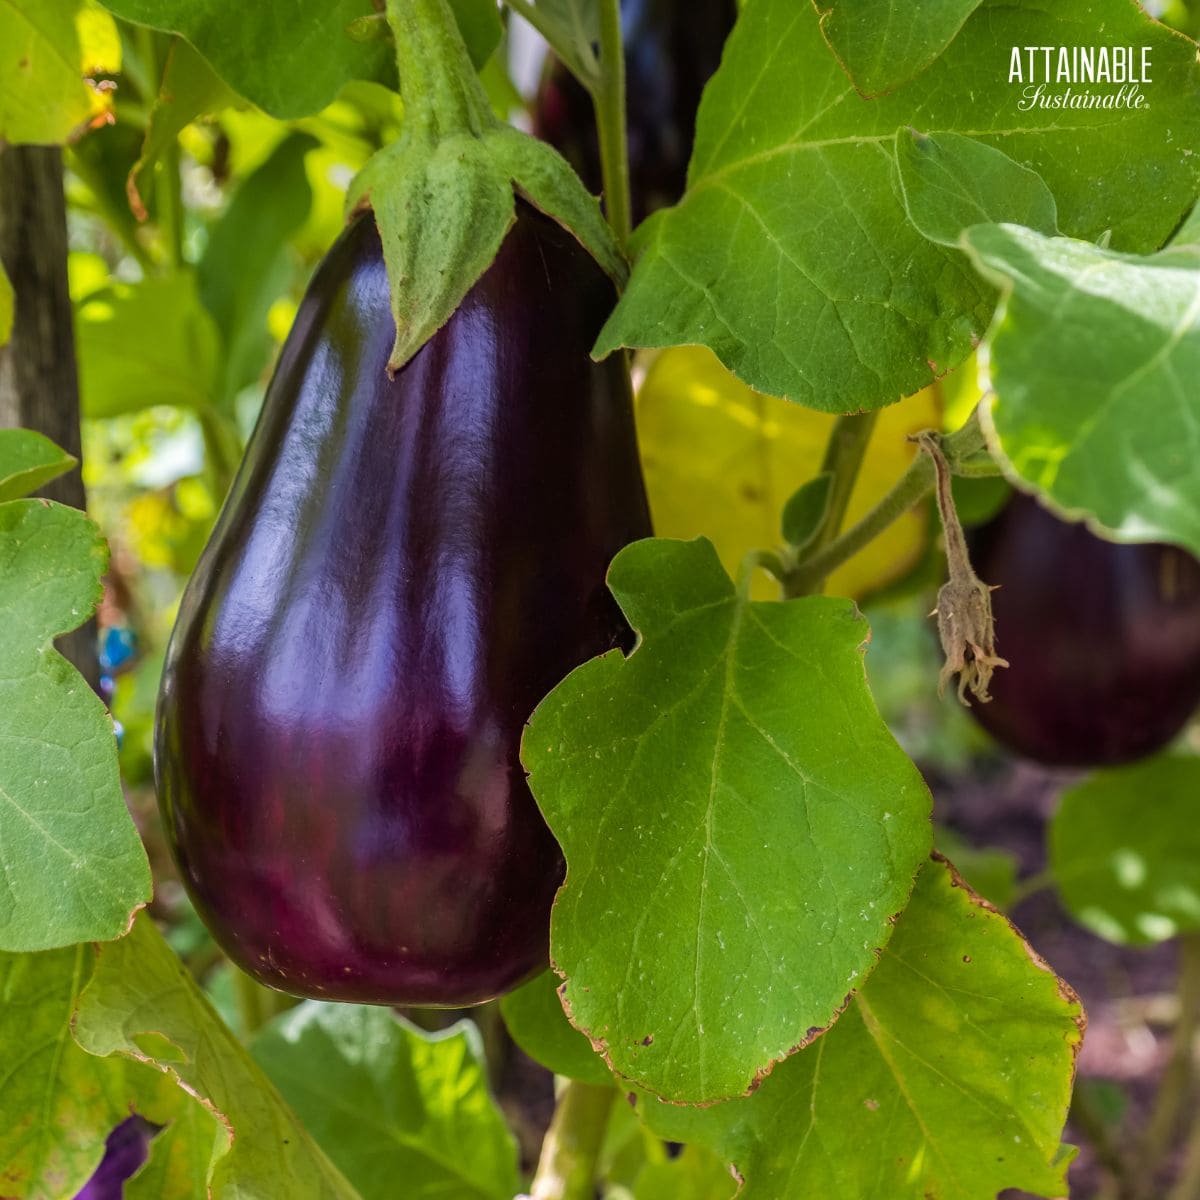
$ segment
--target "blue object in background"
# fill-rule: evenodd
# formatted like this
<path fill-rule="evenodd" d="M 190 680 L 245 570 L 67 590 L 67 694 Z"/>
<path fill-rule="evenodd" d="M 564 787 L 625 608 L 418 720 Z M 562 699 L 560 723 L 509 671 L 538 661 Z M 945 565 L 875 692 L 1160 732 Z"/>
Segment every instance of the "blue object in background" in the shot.
<path fill-rule="evenodd" d="M 106 674 L 117 674 L 122 668 L 130 666 L 137 651 L 137 636 L 135 631 L 127 626 L 112 626 L 103 630 L 100 637 L 99 660 L 101 670 Z"/>

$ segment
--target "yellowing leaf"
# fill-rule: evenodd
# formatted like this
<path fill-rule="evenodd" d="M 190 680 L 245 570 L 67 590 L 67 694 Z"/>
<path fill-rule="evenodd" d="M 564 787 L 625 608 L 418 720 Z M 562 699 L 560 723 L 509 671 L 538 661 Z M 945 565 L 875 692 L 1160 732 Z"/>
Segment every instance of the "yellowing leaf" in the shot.
<path fill-rule="evenodd" d="M 652 362 L 638 395 L 638 429 L 655 530 L 660 537 L 687 539 L 704 534 L 714 543 L 726 569 L 734 572 L 747 551 L 780 543 L 780 516 L 788 497 L 818 471 L 835 417 L 753 391 L 725 369 L 708 349 L 690 346 L 665 350 Z M 849 508 L 846 524 L 852 524 L 879 500 L 906 468 L 916 451 L 906 436 L 941 424 L 937 398 L 931 388 L 881 411 Z M 928 510 L 922 506 L 909 513 L 831 576 L 827 591 L 857 598 L 897 578 L 917 561 L 928 535 Z M 753 585 L 755 598 L 773 598 L 778 591 L 761 573 Z"/>
<path fill-rule="evenodd" d="M 116 75 L 122 68 L 122 50 L 120 36 L 113 17 L 94 0 L 86 0 L 75 14 L 75 28 L 80 43 L 82 72 L 86 75 Z"/>

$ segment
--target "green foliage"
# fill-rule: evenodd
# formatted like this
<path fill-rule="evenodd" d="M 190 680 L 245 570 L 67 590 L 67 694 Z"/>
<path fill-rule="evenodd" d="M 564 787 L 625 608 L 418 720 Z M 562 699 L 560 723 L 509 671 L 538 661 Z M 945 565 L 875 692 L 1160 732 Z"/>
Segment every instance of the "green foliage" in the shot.
<path fill-rule="evenodd" d="M 619 346 L 707 345 L 745 381 L 762 391 L 833 412 L 879 407 L 914 392 L 963 359 L 985 328 L 992 305 L 991 290 L 970 274 L 961 254 L 922 239 L 893 187 L 897 129 L 970 133 L 1041 175 L 1055 199 L 1061 228 L 1076 237 L 1094 238 L 1109 230 L 1118 248 L 1144 252 L 1160 244 L 1193 201 L 1200 181 L 1200 158 L 1191 151 L 1200 139 L 1200 71 L 1193 44 L 1155 23 L 1126 0 L 1061 0 L 1050 7 L 1035 0 L 985 0 L 936 63 L 883 100 L 866 101 L 855 92 L 821 38 L 816 11 L 790 0 L 758 0 L 744 10 L 701 106 L 687 194 L 679 205 L 644 222 L 635 243 L 639 253 L 628 289 L 596 344 L 600 354 Z M 997 64 L 997 46 L 1086 44 L 1101 23 L 1106 41 L 1150 46 L 1156 67 L 1153 100 L 1143 110 L 1073 110 L 1069 125 L 1017 107 L 1021 92 Z"/>
<path fill-rule="evenodd" d="M 131 207 L 144 216 L 145 203 L 141 193 L 141 177 L 157 163 L 165 151 L 174 146 L 181 132 L 199 116 L 225 108 L 237 102 L 237 97 L 215 73 L 204 58 L 186 41 L 178 37 L 172 41 L 165 63 L 161 84 L 150 112 L 140 155 L 130 171 L 126 184 Z"/>
<path fill-rule="evenodd" d="M 1097 772 L 1064 792 L 1048 831 L 1050 869 L 1063 901 L 1077 921 L 1099 936 L 1119 944 L 1149 945 L 1200 929 L 1200 757 L 1168 754 L 1129 766 Z"/>
<path fill-rule="evenodd" d="M 936 828 L 935 841 L 938 851 L 949 859 L 971 888 L 990 903 L 1003 911 L 1010 907 L 1016 894 L 1018 868 L 1015 858 L 1008 852 L 994 848 L 973 846 L 949 828 Z"/>
<path fill-rule="evenodd" d="M 229 411 L 239 390 L 259 377 L 273 346 L 267 327 L 267 315 L 273 300 L 285 292 L 294 268 L 288 244 L 307 218 L 312 204 L 312 192 L 305 170 L 306 155 L 318 144 L 312 136 L 301 133 L 287 136 L 258 167 L 243 179 L 221 217 L 213 225 L 196 273 L 198 292 L 220 335 L 223 348 L 216 386 L 215 402 Z"/>
<path fill-rule="evenodd" d="M 610 1083 L 613 1077 L 585 1036 L 569 1024 L 562 1009 L 557 990 L 560 981 L 553 971 L 545 971 L 526 984 L 501 998 L 499 1008 L 512 1039 L 531 1057 L 556 1074 L 598 1085 Z"/>
<path fill-rule="evenodd" d="M 524 739 L 523 757 L 535 795 L 566 856 L 568 874 L 552 913 L 551 950 L 574 1022 L 600 1045 L 616 1072 L 671 1100 L 701 1102 L 737 1094 L 833 1020 L 849 992 L 870 971 L 929 849 L 929 797 L 920 776 L 883 726 L 866 687 L 861 656 L 867 627 L 850 602 L 817 596 L 786 603 L 750 602 L 735 590 L 709 543 L 649 539 L 623 549 L 610 568 L 609 585 L 641 640 L 628 660 L 616 650 L 577 669 L 537 708 Z"/>
<path fill-rule="evenodd" d="M 1200 555 L 1200 511 L 1194 502 L 1200 487 L 1200 457 L 1190 451 L 1200 417 L 1200 303 L 1200 242 L 1175 244 L 1156 254 L 1140 257 L 1015 227 L 984 225 L 967 230 L 963 238 L 980 269 L 1004 289 L 1005 296 L 987 341 L 988 372 L 995 394 L 989 413 L 1005 468 L 1017 482 L 1034 487 L 1070 518 L 1089 514 L 1120 541 L 1173 541 Z"/>
<path fill-rule="evenodd" d="M 166 1073 L 212 1113 L 218 1123 L 215 1144 L 211 1126 L 198 1130 L 211 1154 L 208 1183 L 213 1200 L 285 1196 L 292 1200 L 357 1200 L 357 1194 L 300 1125 L 269 1081 L 214 1010 L 148 918 L 142 915 L 127 936 L 100 948 L 92 980 L 81 995 L 74 1026 L 75 1039 L 84 1050 L 101 1057 L 117 1055 L 153 1066 Z"/>
<path fill-rule="evenodd" d="M 730 1172 L 712 1152 L 701 1146 L 686 1146 L 680 1156 L 667 1161 L 648 1163 L 637 1177 L 634 1192 L 634 1200 L 663 1200 L 668 1197 L 672 1200 L 732 1200 L 738 1189 L 737 1184 Z"/>
<path fill-rule="evenodd" d="M 893 0 L 816 0 L 822 35 L 861 95 L 871 98 L 890 92 L 924 70 L 945 50 L 981 0 L 933 0 L 914 9 L 914 5 Z"/>
<path fill-rule="evenodd" d="M 942 863 L 935 861 L 925 869 L 879 965 L 832 1029 L 775 1069 L 751 1097 L 703 1109 L 685 1109 L 644 1098 L 640 1103 L 644 1118 L 662 1136 L 706 1144 L 734 1165 L 746 1182 L 739 1199 L 784 1200 L 799 1196 L 888 1200 L 917 1196 L 942 1200 L 990 1200 L 1007 1187 L 1050 1197 L 1066 1195 L 1065 1171 L 1073 1152 L 1059 1146 L 1083 1024 L 1082 1010 L 1073 994 L 1033 953 L 1003 916 L 982 905 Z"/>
<path fill-rule="evenodd" d="M 72 469 L 78 461 L 36 431 L 21 429 L 0 429 L 0 503 L 18 499 L 38 490 L 46 484 Z"/>
<path fill-rule="evenodd" d="M 320 1145 L 366 1200 L 392 1200 L 402 1179 L 404 1200 L 509 1200 L 519 1190 L 514 1141 L 489 1093 L 482 1049 L 475 1025 L 464 1021 L 431 1035 L 379 1008 L 306 1002 L 276 1019 L 255 1038 L 252 1053 Z"/>
<path fill-rule="evenodd" d="M 84 82 L 82 52 L 75 19 L 82 0 L 6 0 L 0 7 L 0 143 L 62 143 L 82 129 L 96 112 L 92 94 Z"/>
<path fill-rule="evenodd" d="M 952 133 L 921 134 L 914 131 L 899 131 L 896 140 L 897 165 L 907 216 L 922 234 L 937 244 L 957 247 L 961 232 L 972 225 L 1005 222 L 1024 225 L 1051 236 L 1057 233 L 1057 210 L 1054 198 L 1040 176 L 985 142 Z"/>
<path fill-rule="evenodd" d="M 374 11 L 369 0 L 262 0 L 253 4 L 231 6 L 226 0 L 103 0 L 109 10 L 128 21 L 184 36 L 210 63 L 223 80 L 239 94 L 277 118 L 294 118 L 316 112 L 330 102 L 343 84 L 353 78 L 388 78 L 392 52 L 387 41 L 356 41 L 347 30 L 355 19 Z"/>
<path fill-rule="evenodd" d="M 78 995 L 91 970 L 92 951 L 82 945 L 35 954 L 0 954 L 0 1046 L 23 1048 L 20 1056 L 8 1051 L 0 1097 L 0 1187 L 6 1197 L 73 1195 L 99 1163 L 106 1132 L 126 1114 L 108 1064 L 83 1052 L 71 1039 L 69 1021 Z"/>
<path fill-rule="evenodd" d="M 177 1122 L 190 1122 L 193 1108 L 207 1122 L 209 1148 L 212 1141 L 212 1118 L 158 1073 L 138 1064 L 97 1058 L 84 1052 L 72 1039 L 70 1024 L 79 995 L 91 975 L 95 951 L 90 947 L 79 945 L 40 953 L 0 955 L 0 1046 L 21 1048 L 6 1061 L 0 1095 L 0 1182 L 6 1200 L 30 1200 L 73 1195 L 99 1163 L 108 1131 L 133 1111 L 169 1128 L 161 1137 L 172 1140 Z M 129 1200 L 166 1200 L 201 1195 L 203 1173 L 189 1177 L 193 1186 L 153 1192 L 127 1188 Z M 166 1145 L 155 1150 L 161 1157 Z"/>
<path fill-rule="evenodd" d="M 150 897 L 150 877 L 146 856 L 123 804 L 111 718 L 76 670 L 52 646 L 53 637 L 77 628 L 90 616 L 100 595 L 100 577 L 107 563 L 107 550 L 96 526 L 79 511 L 37 499 L 0 502 L 0 620 L 5 632 L 0 642 L 0 708 L 5 713 L 4 736 L 0 741 L 0 868 L 6 885 L 0 892 L 0 950 L 31 951 L 120 936 L 135 909 Z M 32 487 L 59 472 L 64 462 L 44 446 L 10 434 L 0 441 L 0 479 Z"/>
<path fill-rule="evenodd" d="M 108 417 L 156 405 L 172 405 L 200 410 L 209 407 L 217 394 L 220 363 L 220 336 L 211 316 L 200 302 L 194 274 L 186 270 L 147 278 L 135 283 L 117 283 L 91 294 L 76 310 L 76 336 L 82 408 L 87 417 Z"/>

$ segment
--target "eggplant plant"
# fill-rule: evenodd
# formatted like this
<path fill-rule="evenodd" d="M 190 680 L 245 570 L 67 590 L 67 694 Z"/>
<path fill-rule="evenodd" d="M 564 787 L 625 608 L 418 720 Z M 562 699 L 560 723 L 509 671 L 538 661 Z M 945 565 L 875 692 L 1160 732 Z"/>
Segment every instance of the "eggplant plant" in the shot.
<path fill-rule="evenodd" d="M 1188 1200 L 1200 1195 L 1194 1035 L 1200 1021 L 1200 768 L 1195 711 L 1200 698 L 1200 322 L 1200 57 L 1178 5 L 1159 20 L 1126 0 L 628 2 L 611 0 L 104 1 L 66 7 L 9 0 L 0 29 L 0 928 L 0 1196 L 306 1200 L 801 1200 L 986 1200 L 1008 1194 Z M 519 16 L 548 42 L 550 73 L 527 111 L 506 75 L 508 23 Z M 105 704 L 89 687 L 93 616 L 102 645 L 128 648 Z M 1080 1057 L 1089 1007 L 1102 1046 L 1166 1042 L 1109 1070 Z M 42 493 L 81 468 L 89 514 Z"/>

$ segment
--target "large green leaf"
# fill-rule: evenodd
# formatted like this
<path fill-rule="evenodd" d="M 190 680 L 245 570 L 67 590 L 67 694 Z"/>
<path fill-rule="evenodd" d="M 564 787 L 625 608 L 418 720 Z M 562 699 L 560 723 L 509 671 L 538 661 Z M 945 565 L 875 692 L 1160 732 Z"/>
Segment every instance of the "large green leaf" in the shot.
<path fill-rule="evenodd" d="M 308 115 L 328 105 L 344 82 L 354 78 L 387 78 L 393 51 L 387 38 L 362 42 L 347 31 L 356 20 L 375 11 L 370 0 L 258 0 L 251 4 L 222 0 L 103 0 L 106 8 L 126 20 L 186 37 L 234 90 L 272 115 L 284 119 Z"/>
<path fill-rule="evenodd" d="M 812 0 L 821 18 L 821 28 L 824 38 L 861 95 L 875 97 L 893 90 L 927 68 L 948 46 L 972 12 L 979 7 L 980 0 L 924 0 L 918 6 L 904 0 Z"/>
<path fill-rule="evenodd" d="M 1115 247 L 1144 252 L 1160 245 L 1195 197 L 1200 178 L 1200 73 L 1194 43 L 1156 23 L 1127 0 L 985 0 L 940 58 L 921 75 L 882 100 L 866 101 L 856 93 L 821 38 L 815 10 L 795 0 L 754 0 L 743 12 L 700 108 L 687 194 L 677 207 L 654 215 L 638 232 L 639 255 L 629 286 L 596 345 L 601 354 L 619 346 L 707 345 L 745 381 L 761 391 L 834 412 L 879 407 L 916 391 L 965 357 L 986 326 L 994 297 L 957 251 L 926 242 L 907 219 L 896 181 L 896 129 L 970 134 L 1041 175 L 1056 200 L 1062 230 L 1089 239 L 1111 230 Z M 1145 108 L 1101 109 L 1020 111 L 1021 87 L 1008 82 L 1007 46 L 1093 44 L 1101 41 L 1149 46 L 1155 72 Z"/>
<path fill-rule="evenodd" d="M 0 143 L 61 143 L 83 129 L 95 111 L 94 95 L 84 83 L 81 47 L 75 21 L 82 0 L 0 0 Z"/>
<path fill-rule="evenodd" d="M 47 438 L 31 429 L 0 429 L 0 503 L 24 497 L 72 469 L 77 463 L 75 457 L 63 451 Z"/>
<path fill-rule="evenodd" d="M 87 416 L 98 417 L 111 416 L 160 404 L 202 409 L 214 403 L 221 369 L 219 335 L 212 319 L 199 300 L 194 275 L 183 271 L 130 284 L 119 283 L 90 295 L 76 310 L 76 339 L 80 376 L 81 402 Z"/>
<path fill-rule="evenodd" d="M 79 992 L 91 972 L 92 950 L 79 945 L 37 954 L 0 954 L 0 1106 L 0 1195 L 22 1197 L 71 1196 L 84 1183 L 100 1160 L 107 1131 L 127 1114 L 119 1085 L 109 1065 L 83 1052 L 71 1039 L 69 1023 Z"/>
<path fill-rule="evenodd" d="M 271 1200 L 284 1195 L 290 1200 L 357 1200 L 357 1193 L 325 1156 L 227 1026 L 222 1023 L 190 975 L 147 916 L 142 915 L 126 937 L 100 947 L 93 977 L 80 999 L 74 1029 L 76 1041 L 91 1054 L 103 1057 L 116 1054 L 146 1063 L 166 1073 L 205 1105 L 219 1122 L 208 1184 L 212 1200 Z"/>
<path fill-rule="evenodd" d="M 1089 515 L 1118 540 L 1175 542 L 1200 555 L 1200 322 L 1200 245 L 1177 244 L 1144 259 L 1065 238 L 1051 238 L 1014 226 L 983 225 L 966 231 L 965 241 L 981 270 L 1004 288 L 1005 296 L 985 346 L 987 371 L 995 394 L 989 408 L 994 445 L 1013 480 L 1038 490 L 1068 517 Z"/>
<path fill-rule="evenodd" d="M 392 1200 L 402 1179 L 404 1200 L 509 1200 L 519 1190 L 515 1143 L 489 1093 L 483 1053 L 475 1026 L 465 1020 L 439 1033 L 428 1034 L 397 1018 L 387 1009 L 307 1002 L 276 1019 L 254 1039 L 254 1056 L 319 1143 L 366 1200 Z"/>
<path fill-rule="evenodd" d="M 258 376 L 267 361 L 272 343 L 267 326 L 267 315 L 272 303 L 284 293 L 292 268 L 286 243 L 307 218 L 312 202 L 312 191 L 305 169 L 306 154 L 318 143 L 306 134 L 294 134 L 284 139 L 261 165 L 243 179 L 222 217 L 213 225 L 205 251 L 196 269 L 200 297 L 222 336 L 224 348 L 218 373 L 217 396 L 220 403 L 231 405 L 239 390 Z"/>
<path fill-rule="evenodd" d="M 133 1110 L 173 1132 L 178 1122 L 206 1121 L 208 1149 L 212 1147 L 213 1121 L 190 1097 L 165 1083 L 161 1075 L 138 1064 L 89 1056 L 71 1039 L 70 1022 L 81 991 L 91 975 L 94 953 L 91 946 L 77 946 L 31 954 L 0 954 L 0 1194 L 7 1200 L 42 1200 L 73 1195 L 100 1162 L 107 1133 Z M 154 1192 L 155 1200 L 185 1200 L 202 1193 L 195 1189 Z"/>
<path fill-rule="evenodd" d="M 395 83 L 394 48 L 381 23 L 380 37 L 363 37 L 362 29 L 380 16 L 372 0 L 256 0 L 252 5 L 231 0 L 101 0 L 110 11 L 132 22 L 184 36 L 212 65 L 229 87 L 273 116 L 286 120 L 315 113 L 332 101 L 343 84 L 355 78 Z M 481 65 L 495 49 L 501 32 L 496 6 L 487 0 L 450 0 L 474 64 Z"/>
<path fill-rule="evenodd" d="M 646 1099 L 639 1102 L 645 1120 L 663 1136 L 710 1145 L 746 1180 L 738 1200 L 793 1200 L 798 1197 L 852 1197 L 856 1200 L 991 1200 L 1010 1187 L 1048 1197 L 1064 1196 L 1071 1151 L 1059 1147 L 1084 1020 L 1077 998 L 1032 951 L 1006 919 L 972 894 L 944 863 L 935 861 L 925 869 L 879 965 L 830 1032 L 774 1070 L 751 1097 L 703 1109 L 686 1109 Z"/>
<path fill-rule="evenodd" d="M 567 1021 L 557 991 L 560 981 L 552 971 L 545 971 L 526 984 L 505 995 L 500 1002 L 501 1013 L 512 1038 L 524 1052 L 556 1074 L 598 1085 L 613 1082 L 611 1074 L 586 1037 Z"/>
<path fill-rule="evenodd" d="M 681 1154 L 664 1162 L 648 1162 L 637 1176 L 633 1200 L 731 1200 L 738 1191 L 737 1183 L 728 1168 L 710 1151 L 698 1145 L 686 1146 Z"/>
<path fill-rule="evenodd" d="M 610 566 L 609 585 L 641 639 L 628 660 L 616 650 L 577 669 L 535 710 L 522 752 L 534 793 L 567 858 L 567 878 L 552 910 L 551 949 L 574 1023 L 591 1037 L 618 1073 L 671 1100 L 701 1102 L 743 1093 L 771 1067 L 832 1022 L 848 994 L 871 969 L 930 847 L 929 796 L 919 774 L 888 733 L 868 692 L 862 661 L 868 627 L 849 601 L 816 596 L 785 603 L 751 602 L 735 590 L 707 539 L 690 542 L 647 540 L 626 547 Z"/>
<path fill-rule="evenodd" d="M 1048 832 L 1051 871 L 1063 901 L 1076 920 L 1098 935 L 1117 944 L 1153 944 L 1200 928 L 1200 758 L 1183 755 L 1164 755 L 1130 766 L 1098 772 L 1064 792 Z"/>
<path fill-rule="evenodd" d="M 107 549 L 95 525 L 79 511 L 41 500 L 20 500 L 0 504 L 0 709 L 5 714 L 0 744 L 0 949 L 18 951 L 49 949 L 83 940 L 116 938 L 128 927 L 133 910 L 150 898 L 151 882 L 146 856 L 124 804 L 111 717 L 77 671 L 54 649 L 51 639 L 78 627 L 90 616 L 100 596 L 100 578 L 107 564 Z"/>

